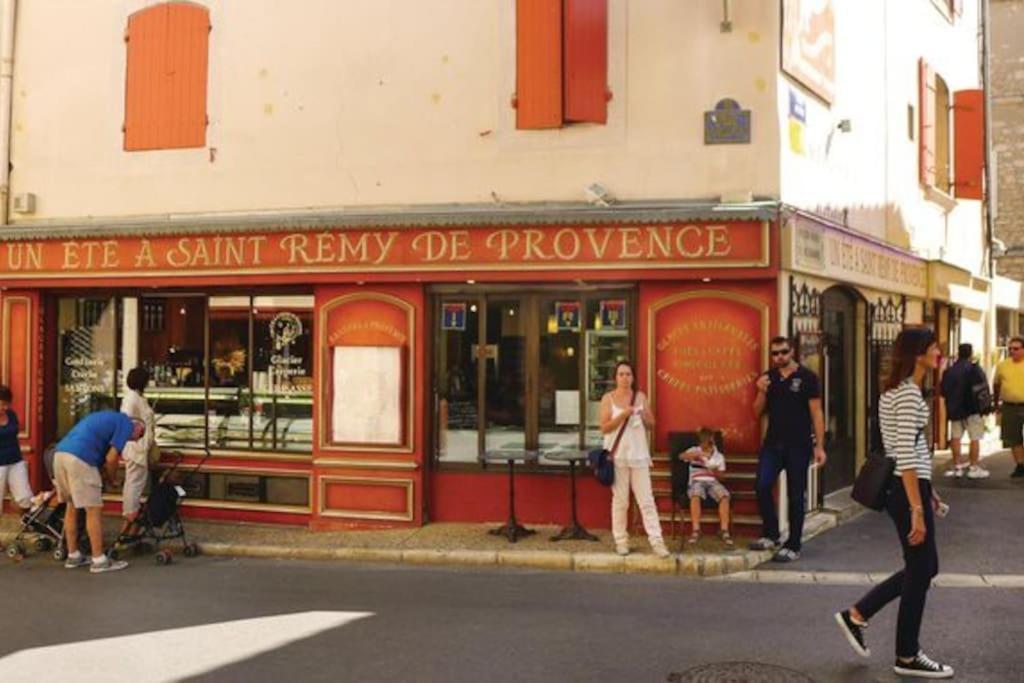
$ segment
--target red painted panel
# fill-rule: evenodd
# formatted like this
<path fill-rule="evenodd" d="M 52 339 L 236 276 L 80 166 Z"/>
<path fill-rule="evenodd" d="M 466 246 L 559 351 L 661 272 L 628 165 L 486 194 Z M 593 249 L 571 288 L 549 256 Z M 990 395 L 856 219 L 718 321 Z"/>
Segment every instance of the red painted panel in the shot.
<path fill-rule="evenodd" d="M 516 0 L 516 90 L 517 128 L 522 129 L 558 128 L 562 123 L 562 0 Z"/>
<path fill-rule="evenodd" d="M 408 513 L 407 488 L 402 484 L 388 484 L 365 482 L 340 482 L 328 480 L 325 484 L 325 499 L 323 507 L 327 510 L 337 510 L 373 512 L 384 512 L 402 514 Z"/>
<path fill-rule="evenodd" d="M 606 0 L 565 0 L 564 61 L 565 121 L 605 123 L 607 119 L 608 6 Z"/>
<path fill-rule="evenodd" d="M 152 6 L 129 16 L 127 36 L 127 61 L 125 95 L 125 151 L 200 147 L 205 146 L 209 26 L 209 10 L 196 4 L 181 2 L 171 2 Z"/>
<path fill-rule="evenodd" d="M 982 199 L 985 156 L 984 91 L 979 89 L 958 91 L 954 93 L 954 193 L 957 198 Z"/>

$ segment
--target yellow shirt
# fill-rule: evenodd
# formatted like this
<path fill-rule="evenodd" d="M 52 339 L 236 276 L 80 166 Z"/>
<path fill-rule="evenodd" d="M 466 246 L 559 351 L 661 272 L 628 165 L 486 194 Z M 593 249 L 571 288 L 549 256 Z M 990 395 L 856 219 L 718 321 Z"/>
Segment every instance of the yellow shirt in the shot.
<path fill-rule="evenodd" d="M 1024 361 L 1014 362 L 1010 357 L 1000 362 L 996 369 L 995 380 L 1000 386 L 1000 400 L 1013 403 L 1024 403 Z"/>

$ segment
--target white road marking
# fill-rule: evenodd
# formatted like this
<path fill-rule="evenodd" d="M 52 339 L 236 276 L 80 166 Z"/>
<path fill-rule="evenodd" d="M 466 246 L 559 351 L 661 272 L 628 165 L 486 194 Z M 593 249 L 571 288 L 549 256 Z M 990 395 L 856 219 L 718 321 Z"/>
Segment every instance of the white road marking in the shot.
<path fill-rule="evenodd" d="M 835 572 L 783 571 L 762 571 L 755 570 L 735 573 L 709 579 L 730 582 L 749 582 L 779 584 L 813 584 L 842 586 L 869 585 L 878 583 L 886 579 L 891 573 Z M 948 588 L 987 588 L 1024 589 L 1024 575 L 1010 574 L 985 574 L 941 573 L 933 579 L 933 586 Z"/>
<path fill-rule="evenodd" d="M 40 647 L 16 652 L 0 659 L 0 679 L 7 683 L 48 681 L 59 672 L 77 683 L 122 680 L 143 683 L 158 683 L 175 681 L 213 671 L 224 666 L 243 661 L 372 615 L 368 612 L 326 611 L 312 611 L 301 613 L 252 618 Z"/>

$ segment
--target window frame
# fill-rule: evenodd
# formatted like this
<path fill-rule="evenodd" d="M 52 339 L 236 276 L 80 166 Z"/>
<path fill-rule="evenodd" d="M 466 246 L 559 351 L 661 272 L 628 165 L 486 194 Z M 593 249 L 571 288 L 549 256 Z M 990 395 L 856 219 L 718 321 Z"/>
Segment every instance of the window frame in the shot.
<path fill-rule="evenodd" d="M 563 284 L 519 286 L 499 285 L 434 285 L 428 289 L 428 311 L 431 317 L 428 350 L 429 363 L 427 380 L 431 398 L 428 409 L 428 460 L 433 468 L 442 471 L 480 472 L 484 469 L 479 461 L 450 461 L 440 459 L 440 435 L 446 426 L 440 424 L 439 400 L 441 396 L 439 380 L 438 336 L 442 303 L 455 299 L 478 304 L 477 344 L 486 343 L 486 308 L 489 301 L 514 298 L 521 302 L 522 315 L 526 317 L 524 411 L 524 449 L 537 449 L 541 430 L 539 404 L 540 340 L 543 332 L 539 323 L 540 304 L 546 300 L 578 300 L 581 305 L 581 315 L 586 316 L 589 302 L 609 298 L 626 299 L 628 345 L 627 354 L 634 363 L 639 345 L 639 326 L 637 318 L 639 294 L 636 284 L 627 282 L 567 286 Z M 587 426 L 586 412 L 588 384 L 586 373 L 586 321 L 582 319 L 579 334 L 580 396 L 581 420 L 578 427 L 578 442 L 582 448 L 597 446 L 586 442 Z M 485 450 L 487 434 L 486 393 L 486 368 L 484 363 L 477 363 L 475 369 L 477 380 L 477 455 Z M 565 467 L 560 464 L 537 462 L 519 468 L 537 472 L 561 472 Z M 493 464 L 486 469 L 496 469 Z"/>

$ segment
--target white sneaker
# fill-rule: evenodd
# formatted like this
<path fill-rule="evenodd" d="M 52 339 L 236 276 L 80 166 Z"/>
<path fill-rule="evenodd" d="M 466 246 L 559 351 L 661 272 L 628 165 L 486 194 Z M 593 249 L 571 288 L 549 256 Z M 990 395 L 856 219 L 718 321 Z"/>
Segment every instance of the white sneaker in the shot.
<path fill-rule="evenodd" d="M 618 555 L 622 556 L 626 556 L 630 554 L 630 549 L 628 544 L 616 544 L 615 551 Z"/>
<path fill-rule="evenodd" d="M 658 543 L 652 544 L 652 551 L 658 558 L 665 559 L 669 558 L 672 555 L 663 542 Z"/>
<path fill-rule="evenodd" d="M 948 477 L 959 478 L 963 476 L 966 467 L 959 465 L 946 470 L 944 476 Z"/>
<path fill-rule="evenodd" d="M 990 472 L 987 470 L 979 466 L 971 466 L 968 470 L 966 476 L 970 479 L 984 479 L 990 477 Z"/>
<path fill-rule="evenodd" d="M 90 573 L 101 573 L 121 570 L 127 567 L 129 563 L 120 560 L 116 561 L 112 560 L 107 556 L 103 561 L 97 562 L 91 562 Z"/>

